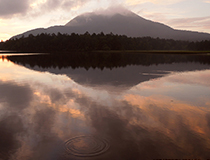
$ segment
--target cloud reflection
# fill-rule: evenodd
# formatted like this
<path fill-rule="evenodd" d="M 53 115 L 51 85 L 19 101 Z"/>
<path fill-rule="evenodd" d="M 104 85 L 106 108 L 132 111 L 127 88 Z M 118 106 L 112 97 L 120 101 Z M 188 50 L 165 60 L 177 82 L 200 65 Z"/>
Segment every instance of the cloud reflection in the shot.
<path fill-rule="evenodd" d="M 27 85 L 17 85 L 12 83 L 6 82 L 4 82 L 0 81 L 0 91 L 1 89 L 0 96 L 0 102 L 5 102 L 9 105 L 8 106 L 13 108 L 14 109 L 21 110 L 27 107 L 29 107 L 31 100 L 32 102 L 32 97 L 33 93 L 29 86 Z"/>
<path fill-rule="evenodd" d="M 3 159 L 10 159 L 16 151 L 21 145 L 21 141 L 18 140 L 18 134 L 20 134 L 25 131 L 24 130 L 23 124 L 21 119 L 18 115 L 12 114 L 8 114 L 10 115 L 4 115 L 4 118 L 1 118 L 0 121 L 0 158 Z"/>
<path fill-rule="evenodd" d="M 210 110 L 208 104 L 204 106 L 197 106 L 196 99 L 191 103 L 176 96 L 186 86 L 193 88 L 194 85 L 205 86 L 209 93 L 209 82 L 205 79 L 209 77 L 209 70 L 204 71 L 186 72 L 179 74 L 170 73 L 170 75 L 160 78 L 141 83 L 137 86 L 118 94 L 111 92 L 104 94 L 104 90 L 89 87 L 85 87 L 76 83 L 64 75 L 56 75 L 48 73 L 37 72 L 15 65 L 7 65 L 12 62 L 3 61 L 11 72 L 7 73 L 1 72 L 0 83 L 0 107 L 1 111 L 0 118 L 0 156 L 6 159 L 27 159 L 34 160 L 38 159 L 49 160 L 53 159 L 58 160 L 77 159 L 81 160 L 82 158 L 71 155 L 67 155 L 63 149 L 63 143 L 69 139 L 81 135 L 93 135 L 105 138 L 110 145 L 110 149 L 104 154 L 93 158 L 102 160 L 111 159 L 121 160 L 158 159 L 170 158 L 207 159 L 210 155 L 210 140 L 209 136 L 210 132 Z M 16 77 L 11 77 L 15 70 L 21 70 Z M 170 89 L 176 88 L 182 86 L 182 88 L 173 90 L 174 94 L 169 94 Z M 205 98 L 204 102 L 209 102 Z M 30 75 L 36 75 L 35 78 Z"/>

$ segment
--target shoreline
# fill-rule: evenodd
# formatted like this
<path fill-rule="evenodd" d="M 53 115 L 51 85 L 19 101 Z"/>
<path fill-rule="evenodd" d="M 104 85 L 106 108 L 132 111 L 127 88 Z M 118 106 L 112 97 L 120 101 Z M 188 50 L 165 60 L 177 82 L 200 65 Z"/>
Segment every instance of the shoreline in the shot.
<path fill-rule="evenodd" d="M 172 54 L 189 55 L 210 55 L 210 51 L 197 51 L 179 50 L 181 51 L 177 50 L 105 50 L 87 51 L 79 51 L 61 52 L 57 51 L 53 52 L 38 52 L 28 51 L 30 52 L 24 51 L 16 51 L 0 50 L 0 55 L 11 55 L 9 54 L 16 55 L 24 55 L 29 54 L 27 55 L 41 54 L 64 55 L 74 53 L 104 53 L 102 54 L 106 53 L 113 54 L 117 53 L 121 53 L 130 54 L 128 53 L 137 54 Z"/>

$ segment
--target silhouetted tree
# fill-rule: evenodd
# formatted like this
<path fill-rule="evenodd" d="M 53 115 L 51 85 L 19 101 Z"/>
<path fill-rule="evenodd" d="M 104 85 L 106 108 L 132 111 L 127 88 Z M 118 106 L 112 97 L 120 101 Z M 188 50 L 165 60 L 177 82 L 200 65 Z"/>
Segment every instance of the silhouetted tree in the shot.
<path fill-rule="evenodd" d="M 203 50 L 210 50 L 210 41 L 193 42 L 173 40 L 171 39 L 165 39 L 146 37 L 133 38 L 122 35 L 115 35 L 112 33 L 106 35 L 102 32 L 98 34 L 93 33 L 92 35 L 87 32 L 83 34 L 77 34 L 73 33 L 70 35 L 66 34 L 62 34 L 58 32 L 57 34 L 50 34 L 42 33 L 35 36 L 31 34 L 27 37 L 22 36 L 18 40 L 17 38 L 8 40 L 8 41 L 0 43 L 0 49 L 11 50 L 23 51 L 38 52 L 58 52 L 81 51 L 86 51 L 91 52 L 89 51 L 104 50 Z"/>

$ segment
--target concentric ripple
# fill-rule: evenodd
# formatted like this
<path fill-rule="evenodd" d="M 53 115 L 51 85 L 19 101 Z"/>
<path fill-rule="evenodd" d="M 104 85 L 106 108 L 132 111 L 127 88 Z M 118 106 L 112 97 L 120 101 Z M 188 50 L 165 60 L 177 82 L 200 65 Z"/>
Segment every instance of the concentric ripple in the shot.
<path fill-rule="evenodd" d="M 70 154 L 71 154 L 75 156 L 86 157 L 90 157 L 99 155 L 105 153 L 109 148 L 110 147 L 108 142 L 104 139 L 98 137 L 92 136 L 79 136 L 70 139 L 65 142 L 65 149 L 69 155 Z"/>

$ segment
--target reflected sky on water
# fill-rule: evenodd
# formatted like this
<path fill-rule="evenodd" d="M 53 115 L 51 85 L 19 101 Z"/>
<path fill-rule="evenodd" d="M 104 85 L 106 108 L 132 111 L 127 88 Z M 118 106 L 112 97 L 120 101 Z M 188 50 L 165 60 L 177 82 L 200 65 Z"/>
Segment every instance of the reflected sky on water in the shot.
<path fill-rule="evenodd" d="M 1 58 L 0 61 L 0 159 L 16 159 L 45 160 L 92 159 L 96 160 L 117 159 L 121 160 L 134 159 L 174 159 L 183 158 L 193 159 L 197 158 L 204 159 L 210 158 L 210 65 L 197 63 L 179 63 L 152 65 L 148 66 L 132 65 L 123 68 L 103 69 L 105 70 L 93 69 L 86 70 L 82 68 L 72 69 L 71 67 L 60 69 L 53 67 L 48 68 L 23 66 Z"/>

